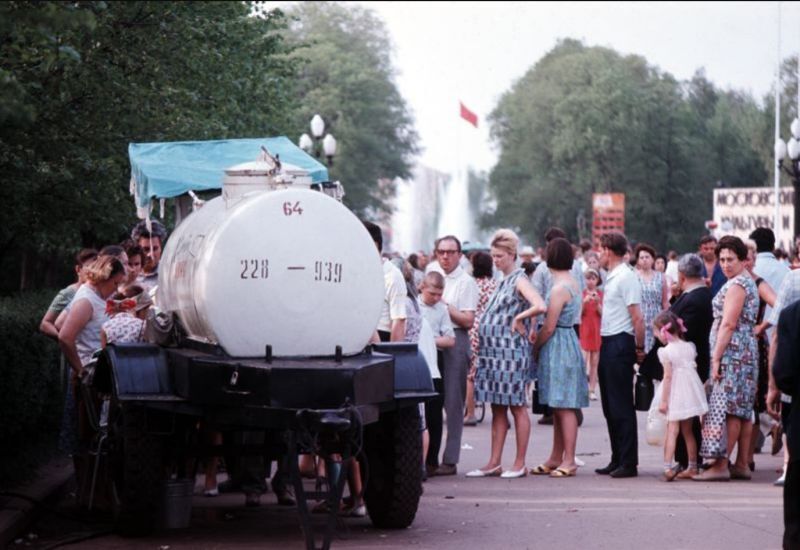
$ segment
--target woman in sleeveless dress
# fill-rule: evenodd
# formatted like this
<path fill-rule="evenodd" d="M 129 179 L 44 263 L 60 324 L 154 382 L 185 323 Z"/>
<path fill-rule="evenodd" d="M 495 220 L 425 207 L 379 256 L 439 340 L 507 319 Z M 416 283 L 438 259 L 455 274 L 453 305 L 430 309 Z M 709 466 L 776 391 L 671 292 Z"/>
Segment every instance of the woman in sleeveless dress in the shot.
<path fill-rule="evenodd" d="M 492 411 L 491 454 L 485 467 L 467 473 L 468 477 L 500 476 L 506 478 L 518 478 L 526 475 L 525 457 L 530 435 L 530 419 L 528 415 L 526 394 L 530 380 L 530 343 L 534 333 L 529 327 L 529 319 L 544 312 L 545 306 L 543 300 L 535 290 L 521 268 L 517 268 L 515 262 L 519 239 L 512 230 L 502 229 L 495 233 L 491 246 L 491 254 L 495 265 L 504 275 L 479 321 L 479 353 L 477 367 L 474 372 L 476 401 L 490 402 Z M 503 472 L 501 464 L 503 447 L 509 427 L 507 416 L 509 407 L 514 418 L 517 449 L 515 460 L 510 470 Z"/>
<path fill-rule="evenodd" d="M 550 456 L 545 462 L 531 470 L 531 474 L 540 475 L 548 474 L 552 477 L 573 477 L 578 469 L 575 458 L 578 424 L 576 410 L 589 405 L 587 380 L 585 375 L 583 358 L 579 341 L 572 324 L 576 309 L 580 307 L 581 296 L 578 283 L 570 274 L 573 258 L 571 245 L 566 239 L 556 238 L 547 245 L 546 261 L 553 278 L 553 284 L 547 298 L 547 313 L 544 324 L 537 337 L 535 347 L 539 354 L 538 371 L 538 389 L 540 403 L 549 405 L 554 410 L 553 443 Z"/>
<path fill-rule="evenodd" d="M 723 273 L 729 279 L 712 300 L 714 322 L 709 337 L 711 352 L 711 390 L 708 401 L 710 411 L 704 416 L 700 455 L 714 462 L 710 467 L 693 478 L 700 481 L 720 481 L 732 479 L 750 479 L 748 460 L 749 441 L 752 431 L 752 417 L 756 392 L 758 361 L 758 349 L 754 331 L 758 310 L 758 293 L 754 280 L 745 272 L 744 265 L 748 250 L 740 238 L 725 235 L 717 244 L 716 253 Z M 733 449 L 738 443 L 738 453 L 736 463 L 731 466 L 730 459 Z"/>
<path fill-rule="evenodd" d="M 645 328 L 645 339 L 644 346 L 646 352 L 650 350 L 654 343 L 652 324 L 658 314 L 669 307 L 669 291 L 664 274 L 653 269 L 656 253 L 653 247 L 644 243 L 639 243 L 634 250 L 634 256 L 636 260 L 636 273 L 642 289 L 641 300 L 641 307 Z"/>
<path fill-rule="evenodd" d="M 80 441 L 84 441 L 88 436 L 84 421 L 81 417 L 78 389 L 84 366 L 91 362 L 93 353 L 102 347 L 100 337 L 102 324 L 109 318 L 106 312 L 106 299 L 111 296 L 125 279 L 127 259 L 123 252 L 123 257 L 105 256 L 101 255 L 85 268 L 86 283 L 79 288 L 68 308 L 64 322 L 59 331 L 59 345 L 72 372 L 66 397 L 59 443 L 62 450 L 73 454 L 76 474 L 80 488 L 82 480 L 82 469 L 80 449 Z"/>

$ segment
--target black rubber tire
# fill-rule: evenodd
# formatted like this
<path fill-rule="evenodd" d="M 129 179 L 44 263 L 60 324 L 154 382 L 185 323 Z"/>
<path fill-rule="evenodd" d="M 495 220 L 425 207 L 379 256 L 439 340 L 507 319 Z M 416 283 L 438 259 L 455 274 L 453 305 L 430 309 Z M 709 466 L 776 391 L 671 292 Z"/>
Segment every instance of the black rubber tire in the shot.
<path fill-rule="evenodd" d="M 112 476 L 114 499 L 115 531 L 122 536 L 131 537 L 147 536 L 154 530 L 160 502 L 163 473 L 163 442 L 160 437 L 145 433 L 146 411 L 144 407 L 125 403 L 117 407 L 118 418 L 113 420 Z"/>
<path fill-rule="evenodd" d="M 367 477 L 364 497 L 366 506 L 373 525 L 380 528 L 406 528 L 414 521 L 422 491 L 422 441 L 418 407 L 415 405 L 382 414 L 379 422 L 366 426 L 364 432 L 364 453 L 367 462 L 364 472 Z"/>

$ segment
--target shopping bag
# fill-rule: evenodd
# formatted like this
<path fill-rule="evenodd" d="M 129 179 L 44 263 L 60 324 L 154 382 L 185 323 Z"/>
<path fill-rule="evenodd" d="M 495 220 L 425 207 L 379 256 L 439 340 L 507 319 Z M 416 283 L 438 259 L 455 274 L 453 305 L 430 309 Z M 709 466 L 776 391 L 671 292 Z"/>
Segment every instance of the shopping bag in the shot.
<path fill-rule="evenodd" d="M 659 411 L 659 407 L 661 400 L 661 392 L 662 384 L 657 382 L 653 394 L 650 407 L 648 411 L 646 426 L 646 440 L 649 445 L 658 446 L 663 446 L 666 435 L 667 427 L 667 419 L 665 415 Z"/>

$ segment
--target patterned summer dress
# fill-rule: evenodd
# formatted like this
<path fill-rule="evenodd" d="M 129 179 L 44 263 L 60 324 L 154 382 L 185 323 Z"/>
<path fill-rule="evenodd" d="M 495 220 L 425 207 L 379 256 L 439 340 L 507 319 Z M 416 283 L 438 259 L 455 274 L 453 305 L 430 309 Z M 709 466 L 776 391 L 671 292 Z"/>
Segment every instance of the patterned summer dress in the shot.
<path fill-rule="evenodd" d="M 663 274 L 654 270 L 651 271 L 652 277 L 648 283 L 637 270 L 636 274 L 641 286 L 641 307 L 645 328 L 645 342 L 644 340 L 645 351 L 649 351 L 652 347 L 654 343 L 654 337 L 652 328 L 652 324 L 655 318 L 662 310 Z"/>
<path fill-rule="evenodd" d="M 479 352 L 479 321 L 491 296 L 496 290 L 498 281 L 492 277 L 475 278 L 479 291 L 479 298 L 477 308 L 475 312 L 475 321 L 469 331 L 470 343 L 472 353 L 470 359 L 471 367 L 477 364 L 477 360 Z"/>
<path fill-rule="evenodd" d="M 585 363 L 577 336 L 572 324 L 576 311 L 580 306 L 580 296 L 569 285 L 562 285 L 569 290 L 571 298 L 563 307 L 556 324 L 555 333 L 545 342 L 540 351 L 537 374 L 538 382 L 539 402 L 554 408 L 562 408 L 575 409 L 589 406 L 588 386 L 585 371 Z M 549 308 L 551 290 L 545 298 Z"/>
<path fill-rule="evenodd" d="M 526 402 L 526 388 L 531 379 L 529 366 L 531 346 L 526 336 L 512 331 L 512 322 L 515 316 L 531 306 L 516 290 L 516 283 L 520 277 L 526 277 L 523 269 L 517 269 L 500 282 L 495 292 L 491 297 L 479 322 L 479 349 L 478 362 L 475 380 L 475 397 L 477 402 L 487 402 L 500 405 L 525 406 Z M 530 328 L 526 319 L 526 332 Z"/>
<path fill-rule="evenodd" d="M 746 420 L 751 418 L 753 410 L 757 384 L 758 366 L 758 349 L 754 332 L 759 304 L 757 288 L 752 278 L 745 274 L 740 274 L 726 282 L 713 299 L 712 304 L 714 320 L 709 339 L 711 349 L 713 353 L 721 324 L 725 297 L 729 289 L 734 285 L 740 285 L 745 291 L 745 300 L 735 329 L 721 359 L 720 369 L 722 374 L 721 380 L 713 383 L 709 397 L 709 411 L 704 420 L 702 434 L 701 456 L 708 458 L 727 457 L 726 415 L 736 416 Z"/>

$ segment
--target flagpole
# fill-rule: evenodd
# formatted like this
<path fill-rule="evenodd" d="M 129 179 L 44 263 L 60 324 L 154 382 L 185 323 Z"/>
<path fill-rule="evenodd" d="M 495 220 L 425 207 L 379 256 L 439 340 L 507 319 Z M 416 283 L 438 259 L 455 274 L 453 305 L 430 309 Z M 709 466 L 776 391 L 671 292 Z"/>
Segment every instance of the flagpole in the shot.
<path fill-rule="evenodd" d="M 775 143 L 777 144 L 780 139 L 780 111 L 781 79 L 781 4 L 779 0 L 777 3 L 777 58 L 775 88 Z M 773 231 L 778 237 L 780 206 L 779 202 L 780 170 L 779 159 L 776 151 L 776 156 L 774 162 L 774 190 L 775 194 Z"/>

